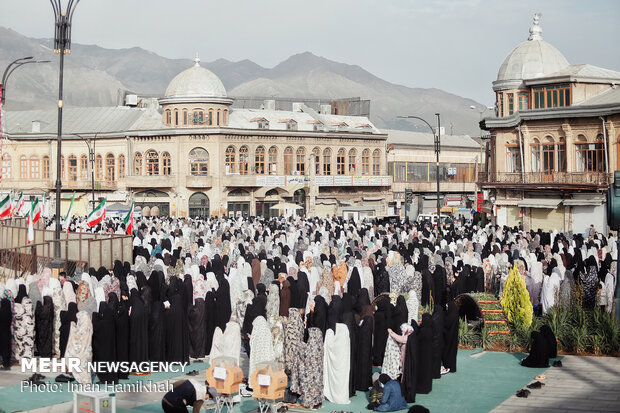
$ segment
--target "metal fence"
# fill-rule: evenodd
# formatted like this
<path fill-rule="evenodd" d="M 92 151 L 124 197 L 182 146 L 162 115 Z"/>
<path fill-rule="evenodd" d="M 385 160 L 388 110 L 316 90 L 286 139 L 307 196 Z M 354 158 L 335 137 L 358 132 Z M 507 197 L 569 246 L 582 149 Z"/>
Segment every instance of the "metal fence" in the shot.
<path fill-rule="evenodd" d="M 546 185 L 552 185 L 572 187 L 607 187 L 613 179 L 611 174 L 591 172 L 527 172 L 523 173 L 519 172 L 482 172 L 478 174 L 478 184 L 512 185 L 517 186 Z"/>

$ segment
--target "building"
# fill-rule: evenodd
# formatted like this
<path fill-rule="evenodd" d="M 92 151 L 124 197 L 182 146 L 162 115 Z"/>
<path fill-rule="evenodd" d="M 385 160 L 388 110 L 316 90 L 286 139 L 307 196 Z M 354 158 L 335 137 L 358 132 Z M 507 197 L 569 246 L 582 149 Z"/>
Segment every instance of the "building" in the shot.
<path fill-rule="evenodd" d="M 388 205 L 390 214 L 404 216 L 405 189 L 412 189 L 414 198 L 407 215 L 414 217 L 419 213 L 436 213 L 437 188 L 436 157 L 434 149 L 434 136 L 430 133 L 395 130 L 386 130 L 388 148 L 387 155 L 388 173 L 392 178 L 392 197 Z M 469 211 L 476 192 L 475 175 L 480 169 L 481 146 L 467 135 L 443 135 L 439 138 L 441 144 L 439 178 L 440 176 L 441 205 L 450 205 L 461 208 L 460 213 L 469 216 Z"/>
<path fill-rule="evenodd" d="M 292 110 L 276 110 L 274 102 L 265 101 L 262 109 L 234 108 L 220 79 L 201 65 L 196 57 L 195 64 L 172 79 L 162 99 L 139 99 L 134 95 L 127 95 L 123 106 L 99 108 L 65 108 L 63 112 L 63 135 L 61 169 L 63 195 L 62 210 L 66 210 L 72 192 L 76 191 L 76 214 L 86 214 L 91 197 L 91 186 L 95 187 L 95 197 L 128 204 L 131 198 L 142 208 L 142 214 L 194 217 L 255 215 L 269 217 L 279 214 L 273 206 L 284 201 L 299 205 L 298 213 L 319 216 L 342 214 L 341 207 L 363 206 L 369 215 L 385 215 L 391 179 L 387 174 L 386 153 L 387 135 L 379 130 L 364 116 L 335 115 L 327 104 L 317 111 L 300 102 L 292 104 Z M 2 173 L 0 189 L 22 191 L 29 196 L 55 193 L 57 110 L 7 112 L 6 123 L 9 140 L 2 146 Z M 89 145 L 93 150 L 92 161 L 89 155 Z"/>
<path fill-rule="evenodd" d="M 498 225 L 521 226 L 525 229 L 566 230 L 582 233 L 593 223 L 598 231 L 606 232 L 605 192 L 609 186 L 613 171 L 620 168 L 620 73 L 586 64 L 571 65 L 558 49 L 543 40 L 538 16 L 536 14 L 528 39 L 516 47 L 505 59 L 493 84 L 496 95 L 496 116 L 485 118 L 481 123 L 482 128 L 489 131 L 491 136 L 489 169 L 478 176 L 478 184 L 484 191 L 487 202 L 494 203 L 494 211 Z"/>

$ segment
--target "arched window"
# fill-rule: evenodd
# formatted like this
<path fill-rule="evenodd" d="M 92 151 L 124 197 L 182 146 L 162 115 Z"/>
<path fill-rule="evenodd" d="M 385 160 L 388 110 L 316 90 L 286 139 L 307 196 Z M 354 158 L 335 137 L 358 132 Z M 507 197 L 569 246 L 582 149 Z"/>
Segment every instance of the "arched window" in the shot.
<path fill-rule="evenodd" d="M 247 175 L 248 173 L 248 163 L 249 151 L 248 147 L 244 145 L 240 147 L 239 154 L 239 173 L 242 175 Z"/>
<path fill-rule="evenodd" d="M 182 112 L 183 116 L 183 124 L 185 127 L 188 123 L 188 112 L 186 108 L 183 108 Z"/>
<path fill-rule="evenodd" d="M 221 118 L 221 111 L 219 108 L 217 111 L 217 116 L 216 125 L 219 126 L 220 126 Z"/>
<path fill-rule="evenodd" d="M 83 154 L 80 157 L 80 180 L 87 181 L 88 179 L 88 160 L 87 155 Z"/>
<path fill-rule="evenodd" d="M 538 138 L 533 138 L 531 145 L 531 168 L 532 172 L 541 172 L 541 146 L 540 142 Z"/>
<path fill-rule="evenodd" d="M 174 109 L 174 125 L 177 126 L 179 125 L 179 114 L 178 109 Z"/>
<path fill-rule="evenodd" d="M 50 177 L 50 160 L 49 156 L 45 155 L 42 158 L 41 174 L 41 178 L 44 179 L 49 179 Z"/>
<path fill-rule="evenodd" d="M 171 121 L 171 111 L 168 109 L 166 109 L 164 113 L 165 119 L 165 123 L 166 125 L 170 125 Z"/>
<path fill-rule="evenodd" d="M 560 137 L 558 140 L 557 146 L 558 156 L 558 172 L 566 172 L 567 170 L 566 146 L 566 141 L 564 137 Z"/>
<path fill-rule="evenodd" d="M 126 174 L 125 169 L 126 168 L 125 161 L 125 155 L 121 154 L 118 157 L 118 175 L 119 179 L 124 178 Z"/>
<path fill-rule="evenodd" d="M 373 151 L 373 176 L 377 176 L 381 174 L 381 152 L 378 148 Z"/>
<path fill-rule="evenodd" d="M 605 172 L 606 168 L 604 147 L 602 135 L 598 135 L 594 143 L 588 143 L 586 139 L 583 135 L 579 135 L 575 144 L 577 169 L 578 172 L 597 172 L 595 173 Z"/>
<path fill-rule="evenodd" d="M 154 150 L 148 150 L 146 153 L 146 175 L 159 175 L 159 157 L 158 153 Z"/>
<path fill-rule="evenodd" d="M 506 143 L 506 149 L 507 161 L 506 159 L 507 172 L 512 173 L 516 173 L 521 172 L 522 168 L 521 161 L 521 153 L 519 148 L 519 144 L 515 141 Z"/>
<path fill-rule="evenodd" d="M 292 173 L 293 161 L 293 148 L 291 147 L 287 147 L 284 151 L 284 174 L 287 175 L 291 175 Z"/>
<path fill-rule="evenodd" d="M 306 164 L 305 160 L 306 152 L 304 147 L 299 147 L 296 152 L 296 167 L 295 169 L 297 174 L 301 175 L 305 175 L 306 173 Z"/>
<path fill-rule="evenodd" d="M 231 145 L 227 147 L 225 154 L 225 160 L 226 174 L 231 174 L 236 172 L 236 164 L 235 160 L 236 156 L 236 151 L 235 147 Z"/>
<path fill-rule="evenodd" d="M 11 159 L 10 155 L 6 153 L 2 155 L 2 163 L 1 178 L 4 179 L 11 179 L 12 172 L 11 163 Z"/>
<path fill-rule="evenodd" d="M 277 165 L 278 151 L 277 147 L 273 146 L 269 148 L 268 157 L 269 155 L 268 164 L 268 168 L 269 174 L 276 175 L 277 175 L 278 170 Z"/>
<path fill-rule="evenodd" d="M 209 171 L 209 153 L 204 148 L 198 147 L 191 150 L 189 154 L 190 170 L 190 175 L 195 176 L 207 176 Z"/>
<path fill-rule="evenodd" d="M 331 162 L 332 152 L 330 148 L 325 148 L 323 152 L 323 175 L 330 175 L 332 174 L 331 167 Z"/>
<path fill-rule="evenodd" d="M 104 173 L 103 172 L 103 158 L 101 154 L 97 154 L 95 160 L 95 178 L 96 180 L 101 181 L 103 178 Z"/>
<path fill-rule="evenodd" d="M 68 181 L 72 182 L 76 182 L 78 178 L 78 161 L 76 156 L 72 154 L 68 156 Z"/>
<path fill-rule="evenodd" d="M 337 175 L 344 175 L 345 173 L 345 151 L 343 147 L 338 150 L 336 162 L 337 160 Z"/>
<path fill-rule="evenodd" d="M 208 114 L 208 120 L 207 118 L 208 124 L 209 126 L 213 126 L 214 118 L 214 113 L 213 109 L 209 109 Z"/>
<path fill-rule="evenodd" d="M 223 112 L 223 126 L 227 126 L 228 124 L 228 116 L 229 112 L 228 109 L 224 109 Z"/>
<path fill-rule="evenodd" d="M 316 147 L 313 149 L 313 153 L 315 164 L 315 175 L 320 175 L 321 173 L 321 167 L 320 169 L 321 161 L 321 153 L 320 148 Z"/>
<path fill-rule="evenodd" d="M 134 154 L 134 175 L 138 176 L 142 175 L 142 155 L 139 151 Z"/>
<path fill-rule="evenodd" d="M 168 176 L 172 175 L 171 174 L 171 155 L 167 152 L 163 152 L 162 155 L 162 169 L 163 175 Z"/>
<path fill-rule="evenodd" d="M 363 150 L 362 155 L 362 175 L 369 175 L 370 173 L 370 150 L 366 148 L 366 149 Z"/>
<path fill-rule="evenodd" d="M 542 165 L 542 171 L 546 174 L 552 174 L 555 170 L 555 147 L 553 139 L 547 136 L 541 144 Z"/>
<path fill-rule="evenodd" d="M 40 177 L 40 161 L 38 157 L 36 156 L 31 156 L 30 159 L 30 179 L 39 179 Z"/>
<path fill-rule="evenodd" d="M 357 153 L 356 149 L 350 149 L 348 155 L 348 171 L 349 175 L 355 175 L 357 171 Z"/>
<path fill-rule="evenodd" d="M 115 159 L 114 154 L 110 153 L 106 154 L 106 163 L 105 178 L 106 182 L 110 183 L 115 181 Z"/>
<path fill-rule="evenodd" d="M 256 148 L 255 155 L 255 173 L 258 175 L 264 175 L 265 173 L 265 150 L 264 146 L 261 145 Z"/>
<path fill-rule="evenodd" d="M 195 108 L 193 109 L 192 120 L 192 124 L 197 125 L 201 125 L 205 123 L 204 116 L 204 110 L 200 108 Z"/>

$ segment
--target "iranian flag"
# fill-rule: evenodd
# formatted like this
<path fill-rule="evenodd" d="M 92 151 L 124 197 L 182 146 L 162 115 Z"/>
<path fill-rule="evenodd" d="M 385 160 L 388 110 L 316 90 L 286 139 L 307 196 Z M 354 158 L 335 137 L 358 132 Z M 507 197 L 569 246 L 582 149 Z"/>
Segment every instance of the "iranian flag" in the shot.
<path fill-rule="evenodd" d="M 21 192 L 19 196 L 16 200 L 13 206 L 13 209 L 11 213 L 12 216 L 18 215 L 18 217 L 21 213 L 23 206 L 24 208 L 25 202 L 23 192 Z"/>
<path fill-rule="evenodd" d="M 106 198 L 87 216 L 87 228 L 91 228 L 97 225 L 105 218 L 106 212 L 105 206 L 106 204 Z"/>
<path fill-rule="evenodd" d="M 10 218 L 12 207 L 11 196 L 10 192 L 9 194 L 7 194 L 5 198 L 0 201 L 0 219 L 4 220 L 5 219 Z"/>
<path fill-rule="evenodd" d="M 65 218 L 63 222 L 65 226 L 65 230 L 67 234 L 69 231 L 70 224 L 73 214 L 75 191 L 74 191 L 72 195 L 71 202 L 67 213 Z"/>
<path fill-rule="evenodd" d="M 30 244 L 34 239 L 34 227 L 33 218 L 35 210 L 37 207 L 38 203 L 38 199 L 36 199 L 33 204 L 32 197 L 30 201 L 31 202 L 31 206 L 27 214 L 27 243 Z"/>
<path fill-rule="evenodd" d="M 126 230 L 126 234 L 130 235 L 132 234 L 133 226 L 134 203 L 132 200 L 132 203 L 128 212 L 122 222 L 125 226 Z"/>
<path fill-rule="evenodd" d="M 41 218 L 42 214 L 43 204 L 41 201 L 40 203 L 38 198 L 35 198 L 34 204 L 32 204 L 32 199 L 31 197 L 31 205 L 32 205 L 31 210 L 31 215 L 33 223 L 33 224 L 37 222 Z"/>

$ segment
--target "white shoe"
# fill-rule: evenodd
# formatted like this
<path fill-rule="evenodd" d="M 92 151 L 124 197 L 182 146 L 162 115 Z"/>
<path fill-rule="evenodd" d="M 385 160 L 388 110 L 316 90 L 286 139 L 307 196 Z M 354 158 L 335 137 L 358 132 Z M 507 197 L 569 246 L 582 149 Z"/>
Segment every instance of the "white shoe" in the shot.
<path fill-rule="evenodd" d="M 450 369 L 448 368 L 446 368 L 442 366 L 440 372 L 441 375 L 445 375 L 445 374 L 449 373 Z"/>

